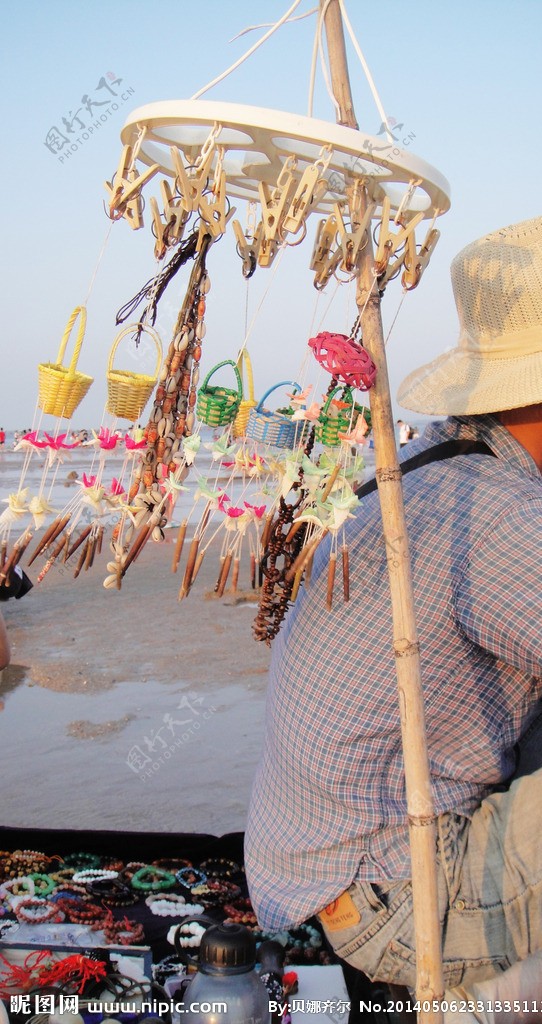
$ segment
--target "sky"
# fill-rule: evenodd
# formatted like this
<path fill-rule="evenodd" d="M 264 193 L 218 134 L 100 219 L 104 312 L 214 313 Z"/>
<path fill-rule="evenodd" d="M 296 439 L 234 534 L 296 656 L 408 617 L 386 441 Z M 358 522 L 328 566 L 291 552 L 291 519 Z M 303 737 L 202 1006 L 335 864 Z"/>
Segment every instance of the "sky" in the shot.
<path fill-rule="evenodd" d="M 63 329 L 74 306 L 86 303 L 89 320 L 78 368 L 96 379 L 71 425 L 96 426 L 103 421 L 107 359 L 117 332 L 115 314 L 157 271 L 147 208 L 146 227 L 135 233 L 124 220 L 111 226 L 104 212 L 104 183 L 115 171 L 121 152 L 120 131 L 133 109 L 160 100 L 187 99 L 232 63 L 261 35 L 260 30 L 229 41 L 246 27 L 278 20 L 289 6 L 287 0 L 208 0 L 204 5 L 172 0 L 116 0 L 115 4 L 101 0 L 21 0 L 4 14 L 0 66 L 3 143 L 1 210 L 3 248 L 0 424 L 9 429 L 29 427 L 36 418 L 37 364 L 56 360 Z M 387 345 L 392 396 L 405 374 L 456 343 L 458 327 L 449 276 L 450 259 L 467 243 L 493 229 L 541 214 L 540 192 L 541 136 L 540 132 L 542 7 L 540 0 L 459 0 L 453 3 L 420 0 L 410 12 L 401 0 L 374 7 L 363 0 L 345 0 L 348 13 L 389 119 L 402 126 L 412 152 L 438 169 L 451 182 L 452 210 L 438 220 L 441 238 L 419 288 L 405 297 Z M 211 249 L 208 265 L 212 285 L 208 300 L 202 371 L 207 373 L 218 360 L 235 358 L 250 325 L 248 348 L 253 362 L 257 399 L 276 381 L 297 378 L 312 334 L 318 328 L 347 333 L 355 314 L 352 285 L 315 292 L 309 267 L 317 218 L 310 217 L 306 243 L 286 251 L 276 272 L 259 268 L 247 287 L 231 230 Z M 284 26 L 244 64 L 203 97 L 306 114 L 315 14 Z M 351 43 L 347 47 L 354 104 L 361 130 L 375 135 L 382 123 Z M 171 283 L 156 324 L 166 348 L 187 275 Z M 334 113 L 322 75 L 318 70 L 313 115 L 333 122 Z M 402 299 L 401 285 L 392 281 L 382 303 L 387 333 Z M 62 129 L 63 118 L 74 125 L 70 153 L 48 149 L 52 130 Z M 120 368 L 147 371 L 146 354 L 119 348 Z M 315 0 L 302 0 L 295 15 L 309 11 Z M 144 195 L 158 195 L 158 182 L 151 182 Z M 101 125 L 88 134 L 88 123 Z"/>

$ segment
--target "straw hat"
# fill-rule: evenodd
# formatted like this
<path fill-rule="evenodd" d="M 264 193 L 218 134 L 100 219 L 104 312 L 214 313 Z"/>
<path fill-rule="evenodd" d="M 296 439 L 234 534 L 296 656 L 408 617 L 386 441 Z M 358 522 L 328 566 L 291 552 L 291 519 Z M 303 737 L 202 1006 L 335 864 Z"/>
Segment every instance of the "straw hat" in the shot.
<path fill-rule="evenodd" d="M 482 414 L 542 403 L 542 216 L 501 229 L 470 244 L 457 255 L 451 265 L 452 284 L 460 323 L 459 345 L 411 373 L 400 385 L 397 398 L 401 406 L 421 413 L 444 415 Z"/>

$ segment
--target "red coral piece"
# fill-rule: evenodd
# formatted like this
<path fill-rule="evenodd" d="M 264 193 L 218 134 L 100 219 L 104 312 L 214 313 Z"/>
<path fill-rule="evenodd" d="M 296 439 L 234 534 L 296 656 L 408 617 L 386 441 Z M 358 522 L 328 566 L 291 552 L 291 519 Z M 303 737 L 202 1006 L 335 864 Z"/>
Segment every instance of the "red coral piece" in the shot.
<path fill-rule="evenodd" d="M 363 391 L 367 391 L 374 385 L 376 378 L 376 368 L 370 356 L 361 344 L 343 334 L 334 334 L 330 332 L 322 332 L 309 340 L 308 344 L 319 363 L 333 376 L 339 381 Z"/>

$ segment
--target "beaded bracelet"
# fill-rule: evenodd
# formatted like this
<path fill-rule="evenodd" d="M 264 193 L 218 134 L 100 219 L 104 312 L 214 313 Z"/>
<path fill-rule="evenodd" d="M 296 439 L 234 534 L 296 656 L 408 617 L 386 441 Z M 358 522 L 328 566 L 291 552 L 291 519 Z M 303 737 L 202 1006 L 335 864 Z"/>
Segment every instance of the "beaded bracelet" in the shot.
<path fill-rule="evenodd" d="M 117 871 L 113 871 L 98 869 L 83 869 L 85 870 L 77 871 L 73 876 L 73 881 L 77 883 L 81 882 L 86 883 L 111 879 L 115 879 L 119 876 Z"/>
<path fill-rule="evenodd" d="M 17 850 L 7 856 L 2 865 L 4 874 L 7 878 L 12 878 L 32 872 L 40 872 L 45 864 L 49 859 L 46 854 L 39 851 L 29 850 Z"/>
<path fill-rule="evenodd" d="M 71 867 L 66 867 L 50 873 L 48 877 L 51 877 L 55 883 L 60 884 L 68 883 L 72 881 L 75 873 L 75 868 Z"/>
<path fill-rule="evenodd" d="M 0 922 L 0 941 L 3 940 L 4 936 L 10 933 L 18 930 L 20 926 L 18 922 L 11 919 L 7 919 L 7 920 Z"/>
<path fill-rule="evenodd" d="M 202 914 L 204 910 L 203 904 L 179 904 L 173 903 L 165 897 L 163 900 L 159 900 L 150 905 L 150 910 L 153 915 L 164 917 L 190 917 Z"/>
<path fill-rule="evenodd" d="M 227 916 L 227 920 L 236 923 L 241 923 L 248 927 L 252 927 L 257 926 L 257 919 L 251 902 L 249 898 L 240 898 L 233 902 L 224 904 L 223 911 Z"/>
<path fill-rule="evenodd" d="M 190 866 L 185 866 L 176 872 L 175 878 L 182 887 L 192 890 L 196 885 L 207 883 L 207 876 L 203 871 Z"/>
<path fill-rule="evenodd" d="M 71 923 L 81 924 L 90 926 L 92 930 L 99 930 L 108 919 L 109 912 L 95 904 L 90 903 L 81 907 L 74 907 L 70 904 L 66 905 L 61 905 L 64 912 Z"/>
<path fill-rule="evenodd" d="M 116 921 L 110 918 L 103 928 L 104 936 L 108 944 L 136 945 L 144 941 L 144 930 L 142 925 L 136 921 L 132 921 L 125 917 L 120 921 Z"/>
<path fill-rule="evenodd" d="M 222 903 L 236 899 L 240 896 L 241 892 L 240 888 L 236 884 L 223 880 L 215 879 L 209 881 L 205 884 L 193 886 L 191 890 L 191 895 L 201 900 L 204 904 L 211 905 L 219 905 Z"/>
<path fill-rule="evenodd" d="M 3 882 L 0 888 L 0 898 L 10 901 L 16 896 L 22 895 L 31 897 L 35 895 L 35 885 L 33 879 L 28 876 L 22 876 L 9 879 Z"/>
<path fill-rule="evenodd" d="M 58 906 L 38 897 L 27 897 L 21 899 L 14 908 L 14 912 L 18 920 L 30 923 L 42 923 L 46 921 L 62 922 L 65 918 L 64 914 Z"/>
<path fill-rule="evenodd" d="M 33 872 L 27 877 L 34 882 L 35 890 L 35 894 L 42 897 L 49 896 L 55 890 L 55 883 L 51 876 L 47 874 L 37 873 Z"/>
<path fill-rule="evenodd" d="M 201 870 L 210 878 L 230 878 L 240 873 L 241 869 L 237 863 L 231 860 L 224 858 L 209 858 L 200 863 Z"/>
<path fill-rule="evenodd" d="M 177 944 L 184 948 L 191 947 L 199 947 L 201 943 L 201 939 L 206 929 L 197 922 L 190 922 L 180 926 L 177 932 Z"/>
<path fill-rule="evenodd" d="M 163 858 L 152 861 L 152 866 L 158 867 L 174 873 L 184 868 L 192 868 L 193 866 L 191 861 L 183 858 Z"/>
<path fill-rule="evenodd" d="M 162 985 L 168 977 L 179 976 L 183 976 L 186 972 L 186 968 L 179 960 L 175 954 L 171 954 L 152 966 L 152 975 L 153 979 L 157 984 Z"/>
<path fill-rule="evenodd" d="M 92 869 L 96 869 L 100 867 L 101 859 L 98 855 L 90 853 L 80 852 L 68 854 L 64 859 L 64 865 L 71 867 L 77 870 L 82 870 L 83 868 Z"/>
<path fill-rule="evenodd" d="M 174 875 L 162 869 L 148 865 L 136 871 L 131 880 L 132 887 L 138 891 L 149 892 L 167 891 L 169 889 L 173 889 L 176 880 Z"/>
<path fill-rule="evenodd" d="M 126 883 L 119 882 L 118 878 L 105 878 L 96 880 L 88 883 L 88 890 L 91 895 L 102 899 L 104 903 L 114 906 L 128 906 L 132 905 L 137 901 L 138 897 L 130 888 Z"/>

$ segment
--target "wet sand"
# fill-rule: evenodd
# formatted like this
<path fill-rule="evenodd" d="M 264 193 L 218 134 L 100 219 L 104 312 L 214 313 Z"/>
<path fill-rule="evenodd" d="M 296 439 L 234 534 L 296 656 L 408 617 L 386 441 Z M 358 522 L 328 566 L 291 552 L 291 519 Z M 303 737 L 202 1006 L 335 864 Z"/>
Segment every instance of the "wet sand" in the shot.
<path fill-rule="evenodd" d="M 248 591 L 218 599 L 212 595 L 218 572 L 218 554 L 209 552 L 189 598 L 178 603 L 177 596 L 182 577 L 171 573 L 173 530 L 164 544 L 149 543 L 126 575 L 121 592 L 102 588 L 109 556 L 106 549 L 90 571 L 73 580 L 71 572 L 58 566 L 22 600 L 2 605 L 12 648 L 12 662 L 0 681 L 0 738 L 3 766 L 2 825 L 24 827 L 199 832 L 219 834 L 244 828 L 251 782 L 261 747 L 265 690 L 270 651 L 252 638 L 252 623 L 257 607 Z M 41 564 L 28 570 L 35 582 Z"/>

